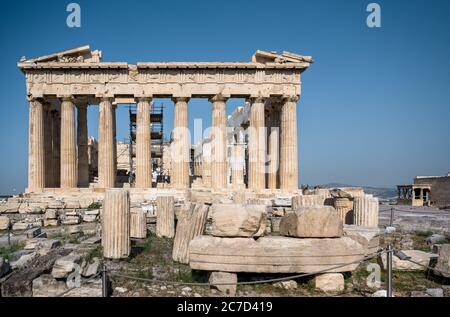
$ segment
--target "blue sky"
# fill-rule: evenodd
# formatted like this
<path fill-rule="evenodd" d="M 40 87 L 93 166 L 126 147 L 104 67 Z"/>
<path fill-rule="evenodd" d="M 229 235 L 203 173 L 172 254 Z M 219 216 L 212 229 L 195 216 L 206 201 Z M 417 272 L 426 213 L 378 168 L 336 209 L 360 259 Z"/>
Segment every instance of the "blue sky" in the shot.
<path fill-rule="evenodd" d="M 66 23 L 66 7 L 71 1 L 3 1 L 0 14 L 1 34 L 0 136 L 2 152 L 0 156 L 0 193 L 20 192 L 26 187 L 28 114 L 24 77 L 15 65 L 21 56 L 34 57 L 86 44 L 103 51 L 103 61 L 125 61 L 132 63 L 139 61 L 248 61 L 256 49 L 281 51 L 285 50 L 314 57 L 315 63 L 303 75 L 302 97 L 298 105 L 300 176 L 302 184 L 339 182 L 357 185 L 388 186 L 411 182 L 415 175 L 441 175 L 450 171 L 450 44 L 449 40 L 450 24 L 450 0 L 401 0 L 379 1 L 382 11 L 382 28 L 372 30 L 366 26 L 366 5 L 372 1 L 355 0 L 283 1 L 211 1 L 137 1 L 73 1 L 81 5 L 81 28 L 67 28 Z M 195 118 L 202 118 L 204 128 L 210 125 L 211 110 L 207 100 L 192 100 L 189 114 L 191 129 Z M 128 119 L 124 108 L 118 111 L 118 139 L 124 139 L 128 132 Z M 89 135 L 97 135 L 97 110 L 94 106 L 89 112 Z M 172 102 L 165 100 L 167 106 L 165 128 L 168 133 L 172 126 Z M 242 101 L 233 99 L 227 106 L 228 114 Z"/>

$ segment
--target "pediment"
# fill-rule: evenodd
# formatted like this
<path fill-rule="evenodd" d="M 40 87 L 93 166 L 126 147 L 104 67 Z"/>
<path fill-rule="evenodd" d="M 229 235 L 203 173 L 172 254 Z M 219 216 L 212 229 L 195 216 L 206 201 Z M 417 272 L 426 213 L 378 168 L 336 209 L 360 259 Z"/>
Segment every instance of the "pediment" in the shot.
<path fill-rule="evenodd" d="M 59 52 L 48 55 L 35 58 L 31 59 L 27 59 L 24 57 L 21 58 L 20 63 L 30 63 L 34 64 L 51 63 L 96 63 L 100 62 L 101 58 L 101 51 L 96 50 L 92 51 L 88 45 L 83 46 Z"/>

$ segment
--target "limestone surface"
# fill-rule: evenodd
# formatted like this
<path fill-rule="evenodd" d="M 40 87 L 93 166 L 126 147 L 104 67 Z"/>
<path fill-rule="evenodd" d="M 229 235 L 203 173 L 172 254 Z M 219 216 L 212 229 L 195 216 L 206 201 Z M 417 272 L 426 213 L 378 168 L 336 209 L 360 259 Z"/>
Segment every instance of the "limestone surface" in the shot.
<path fill-rule="evenodd" d="M 345 286 L 344 280 L 344 276 L 340 273 L 328 273 L 324 274 L 321 274 L 315 277 L 314 281 L 315 283 L 315 288 L 321 291 L 329 293 L 340 292 L 344 290 Z"/>
<path fill-rule="evenodd" d="M 327 272 L 340 272 L 353 271 L 359 263 L 350 263 L 364 258 L 365 251 L 363 246 L 352 239 L 347 237 L 318 239 L 314 238 L 301 239 L 288 237 L 274 236 L 262 237 L 256 240 L 252 238 L 225 238 L 209 236 L 198 236 L 191 241 L 189 248 L 189 264 L 192 269 L 227 272 L 283 273 L 312 273 L 323 270 Z M 338 268 L 334 266 L 343 265 Z"/>
<path fill-rule="evenodd" d="M 263 205 L 222 204 L 213 204 L 211 207 L 212 229 L 211 234 L 218 237 L 257 237 L 263 235 L 266 228 L 267 210 L 267 206 Z"/>
<path fill-rule="evenodd" d="M 435 268 L 441 272 L 437 272 L 447 278 L 450 278 L 450 244 L 443 244 L 439 249 L 439 255 L 438 260 Z"/>
<path fill-rule="evenodd" d="M 236 282 L 237 284 L 237 274 L 235 273 L 221 272 L 211 272 L 209 279 L 209 282 L 212 287 L 215 288 L 221 292 L 221 293 L 232 296 L 235 296 L 237 287 Z"/>
<path fill-rule="evenodd" d="M 287 215 L 282 218 L 279 229 L 281 235 L 286 236 L 305 238 L 326 238 L 341 237 L 343 233 L 343 224 L 335 210 L 330 206 L 313 206 L 311 207 L 301 207 L 294 212 Z"/>

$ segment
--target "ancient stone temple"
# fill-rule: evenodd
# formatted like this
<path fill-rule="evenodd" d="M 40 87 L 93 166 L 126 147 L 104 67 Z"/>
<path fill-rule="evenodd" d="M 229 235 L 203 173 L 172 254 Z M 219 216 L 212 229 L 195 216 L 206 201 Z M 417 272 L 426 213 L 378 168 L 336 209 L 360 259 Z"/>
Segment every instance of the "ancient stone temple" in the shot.
<path fill-rule="evenodd" d="M 131 188 L 144 189 L 152 187 L 150 112 L 153 98 L 171 98 L 174 103 L 174 126 L 172 134 L 170 188 L 178 190 L 190 189 L 192 180 L 190 145 L 188 126 L 189 101 L 195 98 L 208 98 L 212 108 L 212 117 L 210 181 L 208 185 L 213 190 L 229 189 L 238 184 L 249 190 L 277 189 L 284 192 L 294 192 L 298 190 L 297 105 L 301 92 L 301 75 L 312 63 L 311 57 L 285 52 L 278 54 L 271 52 L 257 51 L 252 57 L 250 62 L 139 62 L 134 65 L 123 62 L 101 62 L 101 51 L 93 51 L 87 46 L 77 48 L 33 59 L 22 58 L 18 64 L 26 79 L 26 93 L 29 103 L 29 146 L 28 193 L 86 188 L 97 190 L 117 187 L 116 108 L 122 104 L 136 104 L 136 176 Z M 87 108 L 97 105 L 99 110 L 98 135 L 98 180 L 92 183 L 88 151 Z M 245 125 L 232 127 L 235 131 L 246 130 L 245 140 L 238 132 L 230 139 L 226 131 L 227 125 L 226 103 L 229 98 L 245 98 L 249 106 L 249 118 Z M 233 160 L 229 162 L 227 152 L 231 145 Z M 246 161 L 245 186 L 242 169 Z"/>

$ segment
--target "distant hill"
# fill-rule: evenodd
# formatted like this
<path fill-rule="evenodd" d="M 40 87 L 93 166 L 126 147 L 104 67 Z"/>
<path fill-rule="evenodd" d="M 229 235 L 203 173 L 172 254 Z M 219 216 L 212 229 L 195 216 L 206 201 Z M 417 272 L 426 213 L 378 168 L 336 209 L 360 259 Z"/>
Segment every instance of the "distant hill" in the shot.
<path fill-rule="evenodd" d="M 387 200 L 396 198 L 397 196 L 397 190 L 394 188 L 371 187 L 369 186 L 358 186 L 346 184 L 336 183 L 329 183 L 327 184 L 319 185 L 320 187 L 325 188 L 347 187 L 359 187 L 363 188 L 365 193 L 374 195 L 376 197 Z"/>

